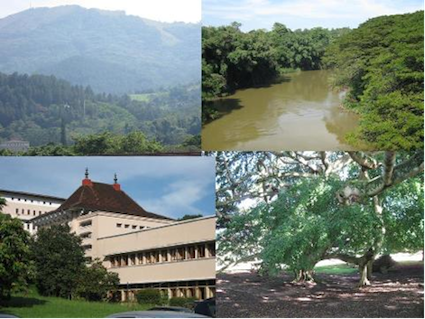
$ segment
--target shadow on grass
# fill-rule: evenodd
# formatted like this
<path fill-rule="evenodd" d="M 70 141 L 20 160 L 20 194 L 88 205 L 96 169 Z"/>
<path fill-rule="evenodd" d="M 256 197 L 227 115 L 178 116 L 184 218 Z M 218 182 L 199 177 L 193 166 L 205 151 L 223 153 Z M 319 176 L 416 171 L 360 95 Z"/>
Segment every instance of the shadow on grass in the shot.
<path fill-rule="evenodd" d="M 29 297 L 14 296 L 9 300 L 0 303 L 0 312 L 4 312 L 2 308 L 2 307 L 7 308 L 19 308 L 32 307 L 38 305 L 43 305 L 47 303 L 47 301 L 35 298 Z"/>

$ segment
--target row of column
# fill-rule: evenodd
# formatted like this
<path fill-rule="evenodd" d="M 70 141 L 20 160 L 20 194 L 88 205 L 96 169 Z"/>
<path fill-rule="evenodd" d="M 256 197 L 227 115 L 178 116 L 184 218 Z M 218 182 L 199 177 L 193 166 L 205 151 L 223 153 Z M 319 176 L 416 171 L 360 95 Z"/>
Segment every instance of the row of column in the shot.
<path fill-rule="evenodd" d="M 160 263 L 174 261 L 195 259 L 204 258 L 215 257 L 215 249 L 210 246 L 215 244 L 206 245 L 208 244 L 201 245 L 191 246 L 186 246 L 182 249 L 183 248 L 175 248 L 175 258 L 172 253 L 173 249 L 159 250 L 150 252 L 146 252 L 129 254 L 118 256 L 111 257 L 110 264 L 110 268 L 117 267 L 121 267 L 156 263 Z M 190 248 L 194 248 L 193 254 Z"/>
<path fill-rule="evenodd" d="M 215 287 L 206 286 L 204 287 L 187 287 L 165 288 L 159 288 L 162 292 L 167 294 L 169 299 L 171 298 L 178 297 L 195 298 L 201 300 L 211 298 L 215 296 Z M 136 301 L 135 296 L 138 290 L 121 290 L 121 302 L 132 301 Z"/>

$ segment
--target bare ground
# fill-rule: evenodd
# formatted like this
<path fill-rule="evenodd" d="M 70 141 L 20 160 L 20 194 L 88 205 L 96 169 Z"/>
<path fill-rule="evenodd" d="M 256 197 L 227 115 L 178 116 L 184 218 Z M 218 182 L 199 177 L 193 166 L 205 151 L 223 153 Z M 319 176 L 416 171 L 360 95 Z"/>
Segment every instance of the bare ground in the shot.
<path fill-rule="evenodd" d="M 217 317 L 411 317 L 424 317 L 424 290 L 423 286 L 424 272 L 423 263 L 419 265 L 399 266 L 387 274 L 374 274 L 372 285 L 364 288 L 357 288 L 358 275 L 334 275 L 320 274 L 316 275 L 317 284 L 290 284 L 292 277 L 285 275 L 275 278 L 265 278 L 252 273 L 232 274 L 217 274 Z"/>

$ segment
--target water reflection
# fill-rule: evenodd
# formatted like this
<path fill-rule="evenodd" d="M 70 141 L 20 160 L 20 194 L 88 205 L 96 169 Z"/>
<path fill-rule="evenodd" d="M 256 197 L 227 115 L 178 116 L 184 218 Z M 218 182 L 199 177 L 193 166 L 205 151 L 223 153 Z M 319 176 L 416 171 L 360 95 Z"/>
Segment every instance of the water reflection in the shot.
<path fill-rule="evenodd" d="M 305 71 L 292 74 L 282 82 L 265 87 L 252 88 L 238 91 L 230 97 L 217 100 L 213 103 L 219 110 L 222 117 L 203 126 L 202 141 L 204 150 L 350 150 L 351 146 L 345 145 L 344 136 L 355 128 L 358 122 L 358 116 L 344 110 L 340 107 L 341 98 L 340 94 L 331 90 L 328 85 L 329 71 Z"/>

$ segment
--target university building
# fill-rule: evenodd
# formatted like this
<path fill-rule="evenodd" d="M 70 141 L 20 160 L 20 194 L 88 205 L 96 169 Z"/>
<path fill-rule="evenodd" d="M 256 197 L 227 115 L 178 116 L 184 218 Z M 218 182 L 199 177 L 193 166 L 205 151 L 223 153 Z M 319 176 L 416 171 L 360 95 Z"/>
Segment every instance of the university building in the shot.
<path fill-rule="evenodd" d="M 160 289 L 170 297 L 193 297 L 199 299 L 205 299 L 215 296 L 215 215 L 181 221 L 146 211 L 125 193 L 115 177 L 113 184 L 93 182 L 87 172 L 80 187 L 66 200 L 42 195 L 27 194 L 26 199 L 39 198 L 38 205 L 42 202 L 53 205 L 45 210 L 16 206 L 16 194 L 21 194 L 21 201 L 25 193 L 0 191 L 0 196 L 6 198 L 6 205 L 4 212 L 24 220 L 30 227 L 33 234 L 37 229 L 57 224 L 68 224 L 73 232 L 81 237 L 87 261 L 101 260 L 107 269 L 119 275 L 121 300 L 132 300 L 137 290 L 148 288 Z M 32 214 L 16 214 L 20 209 L 30 210 Z"/>
<path fill-rule="evenodd" d="M 43 215 L 59 207 L 66 199 L 53 196 L 37 194 L 25 192 L 5 190 L 0 190 L 0 197 L 5 199 L 7 204 L 3 209 L 3 213 L 11 215 L 14 218 L 18 218 L 22 220 L 24 229 L 33 234 L 35 233 L 36 229 L 31 220 L 35 217 Z"/>

